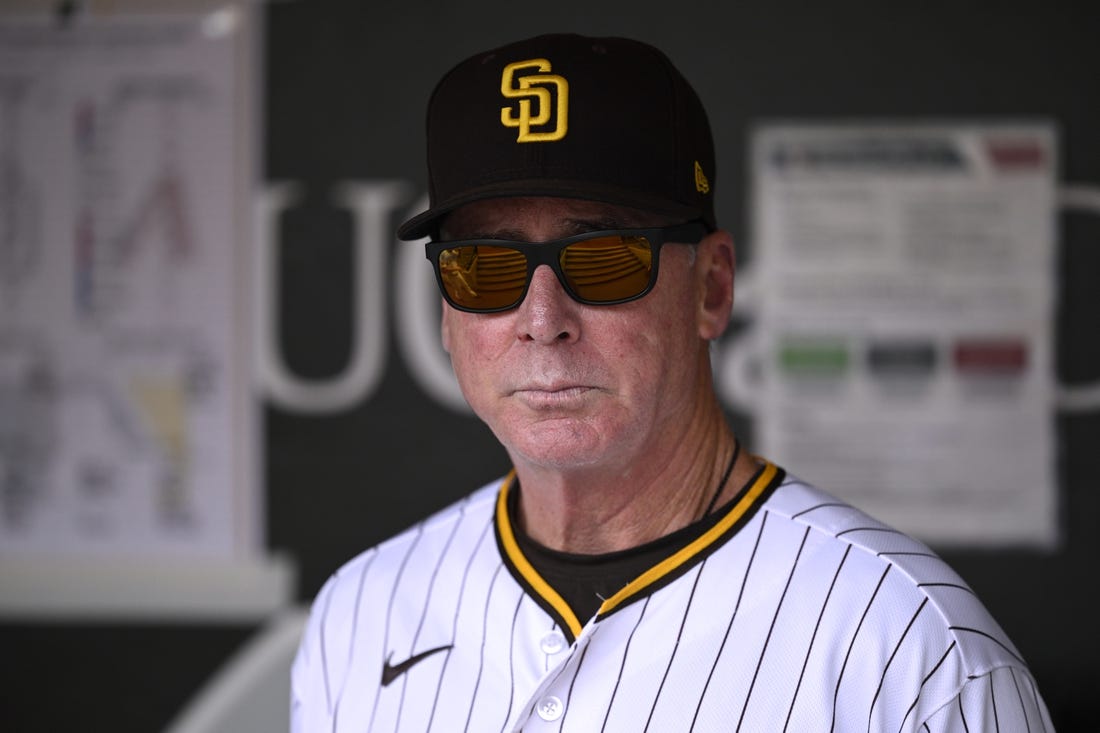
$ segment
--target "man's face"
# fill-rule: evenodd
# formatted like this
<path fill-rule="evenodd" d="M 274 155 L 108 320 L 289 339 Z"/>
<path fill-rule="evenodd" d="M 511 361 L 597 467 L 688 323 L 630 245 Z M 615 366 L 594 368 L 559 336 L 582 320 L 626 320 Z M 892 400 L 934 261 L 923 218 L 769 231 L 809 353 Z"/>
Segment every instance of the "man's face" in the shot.
<path fill-rule="evenodd" d="M 715 337 L 699 319 L 707 277 L 688 245 L 666 245 L 662 250 L 658 281 L 651 292 L 639 300 L 612 306 L 586 306 L 571 299 L 548 266 L 537 268 L 524 301 L 512 310 L 491 314 L 472 314 L 443 305 L 442 337 L 464 394 L 477 415 L 487 423 L 515 461 L 555 469 L 602 467 L 625 471 L 642 452 L 666 448 L 710 390 L 707 338 Z M 511 198 L 477 202 L 458 209 L 444 222 L 446 240 L 485 237 L 540 242 L 595 230 L 652 226 L 662 224 L 631 210 L 593 202 L 551 198 Z"/>

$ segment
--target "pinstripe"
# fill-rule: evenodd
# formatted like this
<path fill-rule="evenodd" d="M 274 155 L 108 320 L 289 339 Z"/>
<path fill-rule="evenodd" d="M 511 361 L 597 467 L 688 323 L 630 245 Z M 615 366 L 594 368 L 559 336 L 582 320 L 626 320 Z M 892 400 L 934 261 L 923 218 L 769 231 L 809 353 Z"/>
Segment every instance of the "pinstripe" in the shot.
<path fill-rule="evenodd" d="M 748 577 L 751 572 L 767 521 L 768 513 L 764 512 L 761 518 L 760 527 L 754 542 L 754 546 L 744 573 L 741 580 L 741 584 L 736 601 L 717 653 L 696 707 L 695 713 L 692 720 L 691 729 L 696 725 L 700 711 L 719 661 L 723 653 L 743 598 Z"/>
<path fill-rule="evenodd" d="M 410 556 L 423 535 L 424 522 L 420 522 L 416 527 L 414 536 L 401 560 L 396 577 L 391 587 L 387 608 L 384 626 L 383 647 L 388 649 L 391 616 L 394 603 L 399 585 Z M 367 731 L 372 729 L 378 706 L 380 695 L 375 695 Z"/>
<path fill-rule="evenodd" d="M 1009 670 L 1010 678 L 1017 694 L 1017 698 L 1024 718 L 1027 733 L 1030 733 L 1031 727 L 1027 707 L 1018 683 L 1017 676 L 1014 670 Z"/>
<path fill-rule="evenodd" d="M 964 585 L 953 583 L 940 582 L 936 583 L 918 583 L 916 587 L 921 588 L 944 587 L 956 589 L 964 591 L 976 597 L 976 595 L 972 589 Z"/>
<path fill-rule="evenodd" d="M 984 637 L 994 642 L 999 647 L 1015 659 L 1018 663 L 1023 664 L 1024 660 L 1019 657 L 1016 653 L 997 638 L 982 630 L 969 627 L 955 626 L 948 626 L 949 630 L 953 632 L 962 631 L 976 634 Z"/>
<path fill-rule="evenodd" d="M 490 527 L 492 523 L 486 522 L 483 526 L 482 531 L 467 560 L 464 568 L 462 582 L 459 587 L 459 594 L 455 604 L 455 608 L 452 623 L 452 640 L 457 640 L 457 631 L 459 616 L 466 589 L 470 571 L 474 561 L 478 554 Z M 444 653 L 444 660 L 435 692 L 427 726 L 427 730 L 431 729 L 437 707 L 442 685 L 450 659 L 453 650 L 449 650 Z"/>
<path fill-rule="evenodd" d="M 648 715 L 644 731 L 648 731 L 663 689 L 676 656 L 676 651 L 679 647 L 691 608 L 703 569 L 706 565 L 705 559 L 695 572 L 695 576 L 681 620 L 673 650 L 670 654 L 666 667 Z"/>
<path fill-rule="evenodd" d="M 528 704 L 525 712 L 522 717 L 524 718 L 528 718 L 533 715 L 538 702 L 533 696 Z"/>
<path fill-rule="evenodd" d="M 1028 678 L 1027 677 L 1028 687 L 1032 695 L 1032 699 L 1036 709 L 1040 708 L 1041 704 L 1039 698 L 1038 691 L 1032 679 Z M 1039 723 L 1042 728 L 1043 733 L 1046 733 L 1045 723 L 1040 714 Z"/>
<path fill-rule="evenodd" d="M 791 519 L 799 519 L 808 514 L 823 508 L 847 508 L 850 506 L 842 502 L 836 501 L 838 502 L 828 502 L 820 503 L 796 513 L 792 514 Z M 788 480 L 781 485 L 788 485 L 793 482 Z"/>
<path fill-rule="evenodd" d="M 326 638 L 325 629 L 327 620 L 331 605 L 331 601 L 335 586 L 332 586 L 326 595 L 323 608 L 319 630 L 319 646 L 321 659 L 321 663 L 326 701 L 326 706 L 331 714 L 332 708 L 332 698 L 331 693 L 326 650 Z"/>
<path fill-rule="evenodd" d="M 783 729 L 784 733 L 789 725 L 809 661 L 824 615 L 825 611 L 836 585 L 838 579 L 851 550 L 851 545 L 848 545 L 835 571 L 827 594 L 822 603 L 815 626 L 814 632 L 808 645 L 799 677 L 792 695 L 791 702 Z"/>
<path fill-rule="evenodd" d="M 874 708 L 878 700 L 891 665 L 896 657 L 898 652 L 920 614 L 928 603 L 928 599 L 926 596 L 911 617 L 903 632 L 902 632 L 882 669 L 879 681 L 868 712 L 868 731 L 870 731 Z"/>
<path fill-rule="evenodd" d="M 510 689 L 508 706 L 505 712 L 504 719 L 501 730 L 503 732 L 508 723 L 516 692 L 515 687 L 515 662 L 516 658 L 515 649 L 515 643 L 516 627 L 520 608 L 525 596 L 521 594 L 517 596 L 517 600 L 513 616 L 510 635 L 509 654 L 509 689 Z"/>
<path fill-rule="evenodd" d="M 463 730 L 468 731 L 480 686 L 485 660 L 484 655 L 488 632 L 489 604 L 492 596 L 492 592 L 504 566 L 498 566 L 494 573 L 485 598 L 485 611 L 483 617 L 481 644 L 478 669 L 473 693 L 471 699 L 465 725 Z"/>
<path fill-rule="evenodd" d="M 1000 729 L 999 722 L 999 718 L 995 692 L 995 687 L 993 679 L 994 672 L 990 672 L 989 680 L 990 679 L 989 689 L 990 691 L 990 701 L 994 717 L 995 729 L 998 733 Z"/>
<path fill-rule="evenodd" d="M 835 731 L 836 723 L 836 709 L 841 685 L 845 675 L 850 656 L 868 613 L 892 566 L 888 565 L 881 575 L 871 596 L 866 605 L 856 628 L 849 643 L 841 669 L 838 675 L 834 692 L 832 716 L 830 731 Z"/>
<path fill-rule="evenodd" d="M 352 663 L 358 627 L 358 621 L 360 613 L 360 604 L 367 574 L 378 554 L 376 549 L 363 564 L 363 568 L 359 575 L 359 583 L 357 588 L 356 597 L 353 609 L 350 642 L 348 646 L 348 654 L 347 663 L 350 668 Z"/>
<path fill-rule="evenodd" d="M 1033 680 L 1029 680 L 1030 686 L 1032 690 L 1035 700 L 1036 708 L 1040 708 L 1040 703 L 1038 691 Z M 1046 727 L 1040 712 L 1039 721 L 1044 733 L 1046 733 Z"/>
<path fill-rule="evenodd" d="M 961 692 L 957 699 L 958 699 L 960 716 L 964 726 L 965 733 L 969 733 L 969 726 L 967 722 L 964 709 L 962 703 Z"/>
<path fill-rule="evenodd" d="M 956 646 L 956 642 L 952 642 L 951 644 L 930 671 L 923 678 L 917 694 L 907 710 L 905 715 L 902 720 L 902 724 L 899 732 L 904 729 L 905 722 L 918 704 L 925 686 L 940 668 Z"/>
<path fill-rule="evenodd" d="M 879 532 L 887 534 L 891 534 L 901 536 L 906 536 L 898 530 L 888 527 L 860 526 L 862 527 L 855 527 L 844 530 L 834 535 L 838 538 L 850 534 L 858 532 Z"/>
<path fill-rule="evenodd" d="M 788 572 L 783 591 L 779 598 L 762 648 L 759 655 L 754 673 L 743 703 L 740 717 L 736 728 L 739 732 L 742 725 L 746 711 L 756 685 L 761 667 L 771 641 L 779 614 L 787 595 L 796 568 L 803 551 L 811 528 L 807 527 L 804 531 L 802 539 L 797 553 Z M 765 511 L 764 519 L 769 515 Z"/>
<path fill-rule="evenodd" d="M 565 709 L 559 724 L 559 731 L 564 730 L 564 726 L 570 710 L 570 703 L 577 678 L 584 664 L 584 661 L 591 645 L 586 645 L 582 650 L 571 680 L 568 689 L 564 706 Z"/>
<path fill-rule="evenodd" d="M 619 671 L 608 702 L 603 722 L 601 726 L 601 733 L 605 731 L 621 682 L 627 659 L 634 636 L 642 622 L 646 612 L 649 602 L 649 597 L 646 597 L 644 601 L 638 617 L 627 639 L 623 653 Z"/>
<path fill-rule="evenodd" d="M 410 655 L 416 651 L 418 642 L 430 607 L 440 567 L 447 554 L 456 533 L 462 522 L 465 512 L 467 499 L 458 509 L 458 517 L 453 523 L 443 548 L 438 555 L 429 578 L 427 593 L 416 630 L 409 648 Z M 408 681 L 408 677 L 403 675 L 397 715 L 395 726 L 395 730 L 399 730 Z"/>
<path fill-rule="evenodd" d="M 352 615 L 352 623 L 346 666 L 350 669 L 354 660 L 355 641 L 357 636 L 358 622 L 360 611 L 360 603 L 367 574 L 378 553 L 375 549 L 364 563 L 359 575 L 359 580 Z M 333 705 L 332 715 L 333 719 L 332 730 L 337 731 L 340 704 L 343 697 L 343 685 Z"/>

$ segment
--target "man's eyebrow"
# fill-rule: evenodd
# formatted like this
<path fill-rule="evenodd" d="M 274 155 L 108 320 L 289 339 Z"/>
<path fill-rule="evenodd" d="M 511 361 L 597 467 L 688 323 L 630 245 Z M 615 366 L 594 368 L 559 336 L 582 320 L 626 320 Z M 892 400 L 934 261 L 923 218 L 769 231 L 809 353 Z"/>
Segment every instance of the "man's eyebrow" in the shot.
<path fill-rule="evenodd" d="M 606 216 L 605 217 L 595 218 L 566 219 L 567 230 L 573 234 L 580 234 L 588 232 L 632 228 L 638 227 L 635 223 L 625 221 L 621 218 Z"/>
<path fill-rule="evenodd" d="M 599 218 L 567 218 L 562 220 L 562 228 L 558 239 L 590 232 L 635 228 L 639 228 L 636 223 L 623 221 L 622 219 L 611 217 Z M 458 237 L 463 240 L 472 239 L 490 239 L 520 241 L 526 241 L 525 233 L 517 229 L 501 228 L 492 230 L 475 230 L 464 232 Z"/>

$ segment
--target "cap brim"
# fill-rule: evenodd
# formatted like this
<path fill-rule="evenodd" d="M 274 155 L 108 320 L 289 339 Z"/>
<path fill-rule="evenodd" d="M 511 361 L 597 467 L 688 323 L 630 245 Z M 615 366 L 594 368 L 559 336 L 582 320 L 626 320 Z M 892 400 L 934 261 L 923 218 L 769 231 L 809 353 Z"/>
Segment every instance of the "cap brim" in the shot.
<path fill-rule="evenodd" d="M 462 195 L 450 198 L 409 219 L 399 226 L 397 233 L 399 239 L 409 241 L 432 235 L 436 232 L 443 217 L 465 204 L 488 199 L 533 196 L 542 196 L 580 199 L 630 207 L 660 215 L 672 217 L 681 221 L 702 220 L 711 231 L 716 227 L 706 213 L 696 207 L 670 201 L 666 198 L 638 191 L 588 181 L 541 179 L 509 180 L 466 189 Z"/>

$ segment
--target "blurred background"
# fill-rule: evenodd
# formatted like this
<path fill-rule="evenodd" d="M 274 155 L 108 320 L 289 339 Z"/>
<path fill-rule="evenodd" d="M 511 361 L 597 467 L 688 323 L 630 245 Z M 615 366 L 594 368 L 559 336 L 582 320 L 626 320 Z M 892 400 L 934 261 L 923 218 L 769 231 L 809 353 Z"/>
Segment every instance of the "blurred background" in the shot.
<path fill-rule="evenodd" d="M 121 731 L 271 730 L 286 718 L 285 666 L 307 605 L 327 577 L 357 553 L 508 470 L 505 453 L 462 403 L 437 340 L 438 301 L 420 245 L 394 241 L 395 225 L 422 207 L 427 185 L 422 121 L 429 92 L 451 65 L 476 52 L 543 31 L 632 36 L 661 47 L 692 82 L 709 111 L 718 153 L 717 217 L 739 243 L 736 323 L 713 353 L 728 417 L 751 447 L 928 541 L 968 580 L 1031 664 L 1059 731 L 1093 731 L 1100 637 L 1088 609 L 1097 586 L 1100 465 L 1100 94 L 1100 11 L 1087 4 L 806 2 L 678 3 L 561 0 L 550 7 L 501 2 L 283 0 L 270 2 L 0 0 L 0 650 L 0 728 L 12 731 L 102 730 Z M 252 723 L 239 716 L 238 700 L 262 708 Z"/>

